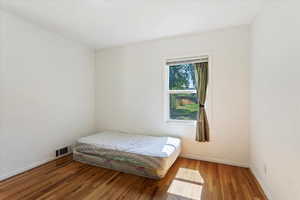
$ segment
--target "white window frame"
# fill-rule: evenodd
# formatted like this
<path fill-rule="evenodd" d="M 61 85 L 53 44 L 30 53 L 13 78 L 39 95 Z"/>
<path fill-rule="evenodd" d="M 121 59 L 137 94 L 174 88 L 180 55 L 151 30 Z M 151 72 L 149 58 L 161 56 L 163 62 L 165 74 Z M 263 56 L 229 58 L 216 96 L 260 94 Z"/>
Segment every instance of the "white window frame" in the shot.
<path fill-rule="evenodd" d="M 164 119 L 165 117 L 165 122 L 170 125 L 189 126 L 196 126 L 196 120 L 183 120 L 171 119 L 170 116 L 170 99 L 169 95 L 172 94 L 194 94 L 198 92 L 195 90 L 170 90 L 169 87 L 169 70 L 171 65 L 166 64 L 168 60 L 183 61 L 193 59 L 206 59 L 206 62 L 209 62 L 209 57 L 207 56 L 202 56 L 200 57 L 187 57 L 172 59 L 167 59 L 165 60 L 164 69 L 164 78 L 165 82 L 164 97 L 164 106 L 165 114 Z M 196 62 L 190 62 L 193 63 L 198 63 Z"/>

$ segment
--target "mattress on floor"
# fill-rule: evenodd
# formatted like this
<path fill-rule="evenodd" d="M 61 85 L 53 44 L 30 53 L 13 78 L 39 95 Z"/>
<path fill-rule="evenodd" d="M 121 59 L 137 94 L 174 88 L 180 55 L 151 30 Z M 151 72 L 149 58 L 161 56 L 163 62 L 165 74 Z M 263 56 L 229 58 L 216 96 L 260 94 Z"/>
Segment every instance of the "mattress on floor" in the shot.
<path fill-rule="evenodd" d="M 180 153 L 181 149 L 181 140 L 177 138 L 171 137 L 147 136 L 116 132 L 102 132 L 97 134 L 81 138 L 77 141 L 73 148 L 73 155 L 75 160 L 89 164 L 112 169 L 120 171 L 158 179 L 164 177 L 168 170 L 173 164 Z"/>

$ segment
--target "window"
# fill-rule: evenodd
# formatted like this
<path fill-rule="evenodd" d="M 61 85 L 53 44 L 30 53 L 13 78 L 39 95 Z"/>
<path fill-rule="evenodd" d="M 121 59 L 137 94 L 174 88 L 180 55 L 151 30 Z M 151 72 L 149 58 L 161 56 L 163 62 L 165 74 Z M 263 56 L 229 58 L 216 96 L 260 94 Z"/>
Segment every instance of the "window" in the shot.
<path fill-rule="evenodd" d="M 196 91 L 195 84 L 195 75 L 194 64 L 181 64 L 177 65 L 173 65 L 169 66 L 169 92 L 168 90 L 169 96 L 169 118 L 172 120 L 196 120 L 198 108 Z"/>
<path fill-rule="evenodd" d="M 195 120 L 197 120 L 198 106 L 197 102 L 198 102 L 197 96 L 196 85 L 195 64 L 201 62 L 207 62 L 208 59 L 198 58 L 194 59 L 190 59 L 172 60 L 168 60 L 166 68 L 167 73 L 166 74 L 167 78 L 166 83 L 166 117 L 168 122 L 185 122 L 194 123 Z"/>

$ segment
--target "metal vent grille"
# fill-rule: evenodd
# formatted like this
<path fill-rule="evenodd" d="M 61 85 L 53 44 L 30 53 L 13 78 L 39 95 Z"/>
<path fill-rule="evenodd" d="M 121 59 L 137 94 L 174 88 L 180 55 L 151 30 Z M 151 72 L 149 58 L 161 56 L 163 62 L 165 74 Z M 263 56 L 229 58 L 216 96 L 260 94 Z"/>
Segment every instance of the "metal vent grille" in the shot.
<path fill-rule="evenodd" d="M 69 148 L 67 147 L 63 147 L 63 148 L 56 150 L 56 157 L 58 157 L 66 154 L 69 153 Z"/>

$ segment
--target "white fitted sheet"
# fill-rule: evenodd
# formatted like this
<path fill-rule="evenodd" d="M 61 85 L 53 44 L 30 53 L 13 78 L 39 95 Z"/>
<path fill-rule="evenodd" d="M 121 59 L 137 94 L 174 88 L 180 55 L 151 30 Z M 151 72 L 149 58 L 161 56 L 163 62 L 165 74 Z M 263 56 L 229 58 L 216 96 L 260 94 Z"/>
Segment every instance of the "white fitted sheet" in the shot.
<path fill-rule="evenodd" d="M 160 157 L 168 157 L 172 155 L 179 147 L 180 149 L 181 141 L 179 138 L 171 137 L 166 137 L 141 135 L 107 131 L 105 132 L 97 133 L 97 134 L 85 137 L 79 139 L 78 142 L 79 143 L 91 144 L 99 148 L 126 152 L 149 156 Z"/>
<path fill-rule="evenodd" d="M 73 148 L 75 160 L 102 167 L 110 168 L 121 171 L 149 177 L 152 178 L 163 178 L 167 172 L 179 155 L 181 150 L 181 140 L 178 138 L 161 136 L 154 136 L 140 135 L 116 132 L 105 131 L 97 134 L 81 138 L 77 141 Z M 134 169 L 139 169 L 142 167 L 144 170 L 142 175 L 138 170 L 132 170 L 132 165 Z M 113 162 L 114 166 L 107 165 L 106 162 Z M 99 160 L 105 160 L 105 162 L 100 163 Z"/>

